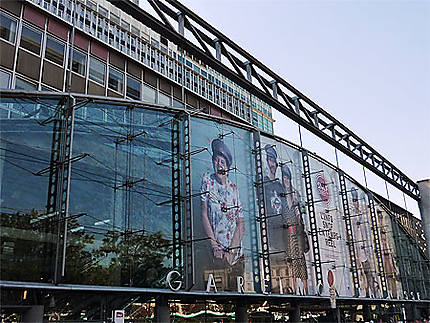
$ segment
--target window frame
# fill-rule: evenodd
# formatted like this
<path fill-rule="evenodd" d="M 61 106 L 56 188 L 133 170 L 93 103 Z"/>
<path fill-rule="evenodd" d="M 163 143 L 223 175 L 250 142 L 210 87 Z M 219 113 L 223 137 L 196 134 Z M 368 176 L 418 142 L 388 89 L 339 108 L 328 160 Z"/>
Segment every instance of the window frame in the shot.
<path fill-rule="evenodd" d="M 41 56 L 42 51 L 42 47 L 44 39 L 44 32 L 39 29 L 38 29 L 33 26 L 26 23 L 22 23 L 20 35 L 19 48 L 28 52 L 34 55 Z M 39 52 L 37 53 L 28 48 L 22 46 L 23 42 L 22 41 L 23 32 L 24 28 L 26 28 L 31 31 L 38 33 L 40 33 Z"/>
<path fill-rule="evenodd" d="M 56 37 L 50 34 L 46 34 L 45 41 L 45 45 L 44 58 L 51 63 L 58 65 L 56 66 L 64 67 L 66 60 L 67 44 L 63 42 Z M 62 44 L 64 46 L 63 53 L 63 61 L 61 65 L 59 63 L 52 60 L 48 58 L 47 58 L 48 40 L 51 39 L 55 42 Z"/>
<path fill-rule="evenodd" d="M 132 75 L 127 75 L 126 78 L 126 82 L 125 93 L 126 97 L 132 99 L 137 100 L 141 100 L 142 96 L 142 84 L 137 78 L 130 76 Z M 133 97 L 128 95 L 129 83 L 129 79 L 130 79 L 138 83 L 139 85 L 139 97 L 137 98 Z"/>
<path fill-rule="evenodd" d="M 12 72 L 6 71 L 8 70 L 0 69 L 0 74 L 3 74 L 8 76 L 7 85 L 7 86 L 3 88 L 0 86 L 1 89 L 11 89 L 12 79 Z"/>
<path fill-rule="evenodd" d="M 0 37 L 0 39 L 1 39 L 6 42 L 14 45 L 16 43 L 18 30 L 18 19 L 8 14 L 1 10 L 0 11 L 0 15 L 6 16 L 8 18 L 14 21 L 15 21 L 15 25 L 13 37 L 13 41 Z M 11 30 L 10 28 L 9 30 Z"/>
<path fill-rule="evenodd" d="M 78 49 L 74 46 L 72 50 L 70 51 L 72 56 L 71 59 L 72 62 L 71 67 L 71 71 L 77 75 L 79 75 L 86 78 L 87 74 L 87 67 L 86 67 L 88 60 L 88 54 Z M 76 52 L 83 55 L 85 58 L 85 63 L 83 64 L 84 70 L 82 75 L 80 72 L 78 72 L 73 70 L 74 62 L 75 58 L 75 54 Z M 68 66 L 68 69 L 70 69 L 70 66 Z"/>
<path fill-rule="evenodd" d="M 98 84 L 104 86 L 106 85 L 107 67 L 107 63 L 91 55 L 89 56 L 88 73 L 88 79 L 93 82 Z M 91 62 L 94 61 L 95 61 L 104 65 L 103 78 L 103 83 L 100 83 L 98 80 L 91 78 Z"/>
<path fill-rule="evenodd" d="M 124 82 L 125 78 L 124 73 L 118 69 L 114 68 L 113 66 L 109 66 L 107 82 L 107 87 L 108 89 L 113 91 L 122 95 L 124 95 L 125 86 Z M 119 91 L 110 87 L 110 79 L 111 71 L 113 71 L 121 75 L 122 75 L 122 87 L 121 91 Z"/>

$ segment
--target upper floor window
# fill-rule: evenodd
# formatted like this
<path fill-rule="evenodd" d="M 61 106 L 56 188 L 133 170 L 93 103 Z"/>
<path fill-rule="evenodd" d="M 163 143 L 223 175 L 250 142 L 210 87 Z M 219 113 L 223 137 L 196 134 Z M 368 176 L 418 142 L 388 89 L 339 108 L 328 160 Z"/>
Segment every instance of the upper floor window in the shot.
<path fill-rule="evenodd" d="M 19 77 L 16 77 L 15 82 L 15 89 L 26 90 L 37 90 L 37 85 L 31 82 Z"/>
<path fill-rule="evenodd" d="M 109 74 L 108 87 L 113 90 L 118 92 L 123 93 L 124 79 L 124 74 L 111 67 L 109 69 Z"/>
<path fill-rule="evenodd" d="M 65 44 L 54 38 L 48 35 L 46 41 L 45 58 L 53 62 L 62 66 L 64 61 Z"/>
<path fill-rule="evenodd" d="M 137 80 L 129 76 L 127 78 L 127 97 L 129 97 L 133 99 L 140 99 L 140 95 L 141 91 L 140 86 L 140 82 Z"/>
<path fill-rule="evenodd" d="M 4 89 L 9 88 L 10 84 L 10 77 L 11 77 L 10 73 L 5 72 L 1 70 L 0 71 L 0 89 Z"/>
<path fill-rule="evenodd" d="M 106 67 L 105 63 L 93 57 L 90 57 L 89 72 L 89 78 L 94 81 L 103 85 L 105 84 Z"/>
<path fill-rule="evenodd" d="M 17 20 L 12 18 L 5 14 L 1 12 L 0 13 L 0 38 L 4 39 L 11 42 L 15 42 Z"/>
<path fill-rule="evenodd" d="M 87 56 L 87 55 L 77 50 L 74 50 L 73 52 L 72 63 L 72 71 L 82 75 L 85 75 L 86 70 Z"/>
<path fill-rule="evenodd" d="M 40 53 L 41 46 L 42 34 L 41 32 L 35 29 L 29 27 L 23 24 L 22 28 L 21 39 L 21 44 L 20 42 L 21 47 L 26 49 L 34 53 L 39 55 Z"/>

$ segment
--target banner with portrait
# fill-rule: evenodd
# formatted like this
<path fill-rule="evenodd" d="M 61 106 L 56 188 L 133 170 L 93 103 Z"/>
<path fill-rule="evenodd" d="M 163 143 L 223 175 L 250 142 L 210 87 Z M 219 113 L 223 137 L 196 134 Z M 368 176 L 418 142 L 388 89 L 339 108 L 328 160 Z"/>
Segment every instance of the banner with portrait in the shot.
<path fill-rule="evenodd" d="M 371 220 L 369 210 L 368 196 L 366 192 L 348 179 L 346 179 L 346 193 L 348 198 L 348 202 L 352 231 L 353 242 L 360 287 L 359 294 L 360 297 L 382 297 L 380 277 L 377 273 L 377 265 L 375 252 L 374 239 L 371 227 Z"/>
<path fill-rule="evenodd" d="M 345 224 L 343 218 L 343 207 L 340 194 L 338 174 L 335 169 L 315 158 L 309 157 L 312 188 L 317 227 L 323 279 L 322 295 L 329 296 L 329 283 L 328 274 L 333 275 L 335 292 L 340 296 L 352 296 L 354 292 L 353 290 L 349 260 L 345 237 Z"/>
<path fill-rule="evenodd" d="M 252 261 L 258 258 L 257 234 L 255 228 L 256 202 L 254 184 L 253 156 L 252 151 L 252 133 L 233 126 L 226 125 L 203 119 L 191 118 L 191 150 L 200 152 L 191 156 L 192 171 L 193 217 L 194 276 L 195 284 L 193 289 L 198 290 L 236 291 L 255 292 L 253 271 L 258 270 L 258 262 Z"/>
<path fill-rule="evenodd" d="M 314 294 L 313 271 L 310 247 L 309 224 L 305 206 L 306 197 L 304 193 L 303 170 L 301 152 L 293 147 L 266 137 L 261 137 L 261 150 L 264 178 L 263 180 L 270 260 L 272 279 L 272 293 L 310 295 Z"/>
<path fill-rule="evenodd" d="M 403 289 L 402 287 L 400 271 L 397 254 L 391 218 L 382 206 L 376 205 L 375 208 L 377 216 L 380 239 L 384 269 L 387 283 L 387 289 L 390 298 L 400 299 L 403 298 Z"/>

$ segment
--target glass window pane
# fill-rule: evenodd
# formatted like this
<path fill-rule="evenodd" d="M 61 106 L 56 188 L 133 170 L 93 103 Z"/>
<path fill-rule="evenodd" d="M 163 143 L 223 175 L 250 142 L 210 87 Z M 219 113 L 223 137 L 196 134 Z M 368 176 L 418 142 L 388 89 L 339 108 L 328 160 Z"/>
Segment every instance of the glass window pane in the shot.
<path fill-rule="evenodd" d="M 162 105 L 170 106 L 171 105 L 171 101 L 170 97 L 160 92 L 159 95 L 158 103 Z"/>
<path fill-rule="evenodd" d="M 106 67 L 105 63 L 93 57 L 90 57 L 89 76 L 90 79 L 94 81 L 103 85 L 105 84 Z"/>
<path fill-rule="evenodd" d="M 109 75 L 108 86 L 109 88 L 118 92 L 123 93 L 123 85 L 124 77 L 122 73 L 112 68 L 110 68 L 109 71 Z"/>
<path fill-rule="evenodd" d="M 140 99 L 140 82 L 137 80 L 131 77 L 127 77 L 127 96 L 134 99 Z"/>
<path fill-rule="evenodd" d="M 175 100 L 173 100 L 173 107 L 180 108 L 184 108 L 184 104 L 182 102 Z"/>
<path fill-rule="evenodd" d="M 15 89 L 26 90 L 37 90 L 37 88 L 36 84 L 33 83 L 26 80 L 22 79 L 18 77 L 16 77 L 15 85 Z"/>
<path fill-rule="evenodd" d="M 156 103 L 156 90 L 150 87 L 144 85 L 143 88 L 143 101 L 149 102 L 152 103 Z"/>
<path fill-rule="evenodd" d="M 15 19 L 10 18 L 9 16 L 4 14 L 0 11 L 0 38 L 4 39 L 11 42 L 15 42 L 16 28 L 17 23 Z"/>
<path fill-rule="evenodd" d="M 64 58 L 65 44 L 57 40 L 50 36 L 48 36 L 47 39 L 46 43 L 45 58 L 49 60 L 62 66 L 63 64 Z"/>
<path fill-rule="evenodd" d="M 85 75 L 85 70 L 87 57 L 86 54 L 76 50 L 74 50 L 73 55 L 72 67 L 72 71 L 82 75 Z"/>
<path fill-rule="evenodd" d="M 22 29 L 21 40 L 21 47 L 26 49 L 36 54 L 40 54 L 40 47 L 42 37 L 42 33 L 41 32 L 23 25 Z"/>
<path fill-rule="evenodd" d="M 52 280 L 56 246 L 57 234 L 51 223 L 56 220 L 54 213 L 46 214 L 46 202 L 48 198 L 49 176 L 29 176 L 29 174 L 34 173 L 49 166 L 54 128 L 54 122 L 49 122 L 43 125 L 37 122 L 36 114 L 42 115 L 46 120 L 49 116 L 43 112 L 55 112 L 58 100 L 50 101 L 40 98 L 32 102 L 30 98 L 15 98 L 11 99 L 2 98 L 1 108 L 8 111 L 9 118 L 15 122 L 0 122 L 0 134 L 2 146 L 1 168 L 0 181 L 2 189 L 1 194 L 1 274 L 2 280 L 7 280 L 44 282 Z"/>
<path fill-rule="evenodd" d="M 10 77 L 10 73 L 5 72 L 1 70 L 0 71 L 0 89 L 10 88 L 9 87 Z"/>

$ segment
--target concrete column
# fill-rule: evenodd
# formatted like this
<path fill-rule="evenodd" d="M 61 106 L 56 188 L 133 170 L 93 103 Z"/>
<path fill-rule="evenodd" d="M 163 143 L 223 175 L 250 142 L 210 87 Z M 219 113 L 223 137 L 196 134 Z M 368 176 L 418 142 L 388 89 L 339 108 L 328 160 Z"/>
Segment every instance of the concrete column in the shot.
<path fill-rule="evenodd" d="M 301 322 L 300 315 L 300 307 L 298 306 L 294 307 L 289 311 L 289 317 L 290 317 L 289 321 L 292 322 L 296 323 L 297 322 Z"/>
<path fill-rule="evenodd" d="M 25 323 L 42 323 L 43 321 L 44 306 L 42 305 L 34 305 L 36 306 L 31 306 L 23 315 L 22 322 Z"/>
<path fill-rule="evenodd" d="M 246 305 L 241 303 L 237 303 L 235 309 L 235 322 L 241 322 L 239 323 L 248 322 L 248 318 L 247 307 Z"/>
<path fill-rule="evenodd" d="M 427 180 L 422 180 L 417 182 L 421 197 L 419 204 L 419 206 L 423 223 L 423 227 L 426 240 L 427 244 L 427 254 L 430 259 L 430 179 L 425 179 Z"/>
<path fill-rule="evenodd" d="M 159 296 L 156 300 L 156 302 L 154 312 L 154 321 L 162 323 L 161 322 L 165 323 L 166 322 L 170 322 L 170 312 L 168 302 L 168 298 L 165 296 Z"/>

